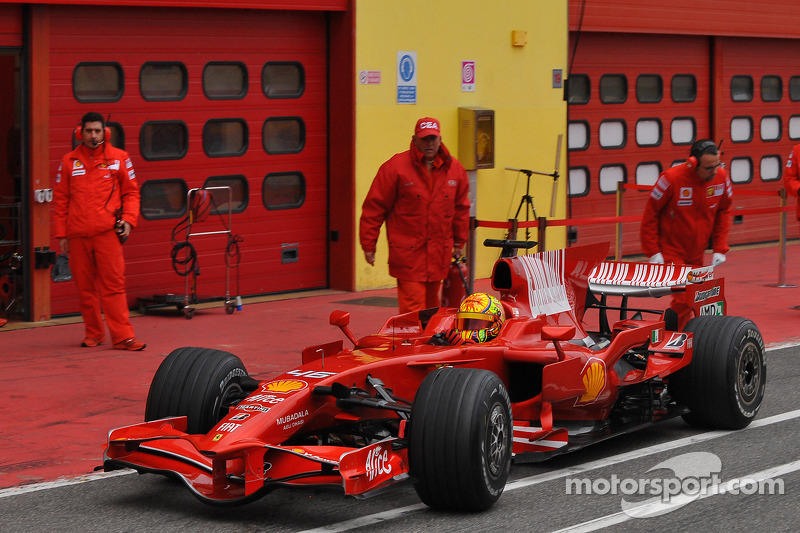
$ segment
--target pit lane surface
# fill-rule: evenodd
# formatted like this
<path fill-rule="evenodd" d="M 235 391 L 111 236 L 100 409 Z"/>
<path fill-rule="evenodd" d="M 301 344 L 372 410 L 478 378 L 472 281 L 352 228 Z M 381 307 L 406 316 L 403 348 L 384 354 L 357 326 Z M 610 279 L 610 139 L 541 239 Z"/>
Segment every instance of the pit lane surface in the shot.
<path fill-rule="evenodd" d="M 0 529 L 6 532 L 53 531 L 181 531 L 185 530 L 282 532 L 287 531 L 488 531 L 651 531 L 655 528 L 667 531 L 705 528 L 716 531 L 797 531 L 800 526 L 800 447 L 796 436 L 800 431 L 799 347 L 769 350 L 767 392 L 760 414 L 750 427 L 738 432 L 696 430 L 677 419 L 538 464 L 514 465 L 505 493 L 490 511 L 479 514 L 449 514 L 431 510 L 420 503 L 410 484 L 367 500 L 348 499 L 336 493 L 278 490 L 247 506 L 232 508 L 213 508 L 200 503 L 179 483 L 159 476 L 125 473 L 68 484 L 60 483 L 18 487 L 0 491 Z M 739 494 L 706 492 L 699 498 L 685 493 L 675 496 L 676 509 L 644 508 L 654 514 L 665 511 L 662 515 L 636 519 L 623 511 L 623 500 L 641 503 L 649 497 L 629 492 L 657 477 L 692 488 L 688 480 L 701 476 L 702 465 L 717 456 L 721 464 L 718 482 L 730 489 L 733 481 L 749 478 L 765 480 L 760 491 L 754 482 L 743 487 Z M 592 487 L 592 494 L 576 494 L 576 482 Z M 668 469 L 653 467 L 672 459 Z M 616 478 L 617 494 L 609 491 Z"/>

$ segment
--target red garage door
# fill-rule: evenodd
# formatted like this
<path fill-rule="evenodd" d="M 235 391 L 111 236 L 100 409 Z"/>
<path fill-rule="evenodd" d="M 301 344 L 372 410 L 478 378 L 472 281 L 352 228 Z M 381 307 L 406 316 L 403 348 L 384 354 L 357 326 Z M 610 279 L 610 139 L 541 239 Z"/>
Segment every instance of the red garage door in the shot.
<path fill-rule="evenodd" d="M 218 213 L 194 224 L 191 241 L 199 257 L 198 296 L 223 297 L 226 280 L 227 235 L 196 235 L 220 230 L 241 236 L 240 256 L 227 259 L 239 268 L 231 271 L 232 295 L 246 295 L 324 287 L 327 283 L 327 93 L 326 14 L 311 12 L 151 8 L 112 8 L 51 7 L 51 109 L 50 156 L 53 175 L 63 154 L 72 148 L 72 131 L 83 112 L 97 111 L 109 117 L 115 143 L 130 152 L 143 195 L 140 225 L 125 246 L 129 298 L 184 292 L 184 279 L 174 272 L 171 259 L 172 231 L 186 215 L 186 190 L 206 186 L 230 186 L 232 203 L 226 193 L 215 198 Z M 72 284 L 53 284 L 52 314 L 77 311 L 77 297 Z M 97 21 L 111 21 L 111 30 L 97 33 L 87 29 L 103 27 Z M 229 207 L 232 214 L 232 224 L 227 227 Z"/>
<path fill-rule="evenodd" d="M 583 33 L 580 38 L 569 81 L 568 135 L 569 151 L 569 206 L 571 218 L 615 216 L 617 182 L 652 186 L 661 171 L 686 158 L 692 141 L 710 135 L 709 113 L 710 105 L 710 50 L 708 37 Z M 615 228 L 613 224 L 577 225 L 570 233 L 570 244 L 589 244 L 604 241 L 614 242 Z M 636 254 L 641 252 L 638 223 L 628 223 L 623 226 L 622 254 Z M 640 192 L 625 192 L 624 215 L 640 215 L 648 194 Z"/>
<path fill-rule="evenodd" d="M 773 213 L 748 215 L 747 210 L 776 209 L 779 205 L 778 191 L 782 186 L 783 167 L 792 147 L 800 142 L 800 71 L 797 67 L 797 58 L 800 54 L 800 39 L 717 38 L 715 45 L 715 128 L 725 140 L 723 159 L 728 165 L 736 196 L 735 207 L 743 213 L 735 215 L 731 236 L 731 243 L 752 243 L 779 239 L 779 218 Z M 790 215 L 788 227 L 790 237 L 797 237 L 797 225 Z"/>

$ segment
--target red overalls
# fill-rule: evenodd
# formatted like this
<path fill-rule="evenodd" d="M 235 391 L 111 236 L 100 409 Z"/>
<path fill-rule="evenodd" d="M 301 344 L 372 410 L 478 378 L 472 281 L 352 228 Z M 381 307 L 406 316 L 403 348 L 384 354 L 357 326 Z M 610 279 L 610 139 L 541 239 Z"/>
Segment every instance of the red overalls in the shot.
<path fill-rule="evenodd" d="M 122 246 L 115 232 L 117 213 L 121 214 L 120 218 L 135 227 L 138 218 L 140 195 L 130 157 L 126 152 L 105 143 L 94 150 L 82 145 L 64 156 L 59 168 L 53 193 L 54 235 L 56 239 L 69 239 L 71 271 L 79 291 L 80 309 L 85 325 L 85 336 L 100 341 L 105 337 L 101 308 L 111 334 L 112 344 L 135 337 L 129 318 L 124 272 L 125 266 Z"/>
<path fill-rule="evenodd" d="M 703 267 L 705 251 L 710 242 L 714 252 L 725 254 L 729 250 L 728 235 L 731 222 L 732 186 L 725 168 L 719 167 L 714 177 L 709 181 L 702 181 L 693 169 L 684 164 L 670 168 L 661 174 L 653 189 L 646 205 L 642 220 L 640 237 L 643 251 L 647 258 L 662 252 L 665 262 Z M 679 329 L 689 321 L 690 309 L 685 302 L 684 293 L 674 296 L 670 307 L 679 314 Z"/>

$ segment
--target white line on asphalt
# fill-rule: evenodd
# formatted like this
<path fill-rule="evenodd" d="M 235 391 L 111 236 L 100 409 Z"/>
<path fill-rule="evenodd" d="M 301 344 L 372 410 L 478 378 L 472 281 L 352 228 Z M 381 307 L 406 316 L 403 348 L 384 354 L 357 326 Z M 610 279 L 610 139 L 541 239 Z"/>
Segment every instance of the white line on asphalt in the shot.
<path fill-rule="evenodd" d="M 521 479 L 507 484 L 505 488 L 506 492 L 523 488 L 570 476 L 663 452 L 707 441 L 743 431 L 751 430 L 800 417 L 800 410 L 795 410 L 752 422 L 749 426 L 741 430 L 712 431 L 666 443 L 654 445 L 631 452 L 616 455 L 611 457 Z M 300 533 L 338 533 L 366 526 L 374 525 L 399 518 L 404 515 L 427 508 L 424 504 L 416 504 L 337 523 L 330 524 L 316 528 L 303 531 Z"/>
<path fill-rule="evenodd" d="M 136 471 L 129 469 L 108 472 L 99 472 L 73 478 L 65 479 L 61 479 L 53 481 L 0 489 L 0 498 L 22 495 L 23 494 L 73 485 L 134 473 Z"/>

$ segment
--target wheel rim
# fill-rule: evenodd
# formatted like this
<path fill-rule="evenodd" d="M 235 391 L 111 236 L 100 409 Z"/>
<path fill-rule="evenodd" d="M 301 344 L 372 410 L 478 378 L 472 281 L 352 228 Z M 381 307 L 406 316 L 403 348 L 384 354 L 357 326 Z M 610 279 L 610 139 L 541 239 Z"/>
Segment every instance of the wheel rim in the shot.
<path fill-rule="evenodd" d="M 504 472 L 508 448 L 508 442 L 507 438 L 508 428 L 508 420 L 504 411 L 500 404 L 495 404 L 490 414 L 487 430 L 488 441 L 487 452 L 488 466 L 490 474 L 495 477 Z"/>
<path fill-rule="evenodd" d="M 749 343 L 742 351 L 738 367 L 738 374 L 737 379 L 740 398 L 744 404 L 750 404 L 756 400 L 760 389 L 762 378 L 762 363 L 760 351 L 754 343 Z"/>

